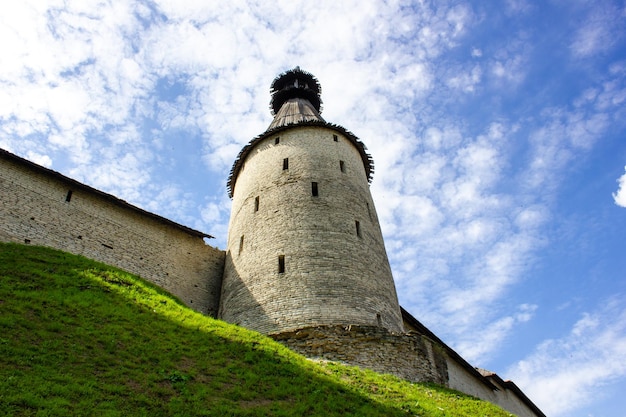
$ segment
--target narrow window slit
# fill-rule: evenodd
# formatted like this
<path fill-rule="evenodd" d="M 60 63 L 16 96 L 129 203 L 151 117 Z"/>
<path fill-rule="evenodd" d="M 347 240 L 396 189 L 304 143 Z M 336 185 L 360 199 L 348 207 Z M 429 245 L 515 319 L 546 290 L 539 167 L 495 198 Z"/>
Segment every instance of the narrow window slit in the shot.
<path fill-rule="evenodd" d="M 369 203 L 366 202 L 367 209 L 369 218 L 371 219 L 369 220 L 372 220 L 372 216 L 370 208 Z"/>
<path fill-rule="evenodd" d="M 275 139 L 275 144 L 279 144 L 280 140 L 279 136 L 278 138 L 277 136 Z"/>
<path fill-rule="evenodd" d="M 337 135 L 333 135 L 333 140 L 336 142 L 338 142 L 338 136 Z"/>
<path fill-rule="evenodd" d="M 283 255 L 279 255 L 278 258 L 278 272 L 280 273 L 284 273 L 285 271 L 285 256 Z"/>
<path fill-rule="evenodd" d="M 284 158 L 283 161 L 283 170 L 288 170 L 289 163 L 288 158 Z"/>
<path fill-rule="evenodd" d="M 316 182 L 312 182 L 312 196 L 317 197 L 318 195 L 318 183 Z"/>
<path fill-rule="evenodd" d="M 344 161 L 340 160 L 339 163 L 340 165 L 340 169 L 342 173 L 345 173 L 345 165 Z"/>
<path fill-rule="evenodd" d="M 70 202 L 72 197 L 73 192 L 72 190 L 68 190 L 65 200 L 66 202 Z"/>
<path fill-rule="evenodd" d="M 243 251 L 244 241 L 244 236 L 243 234 L 240 238 L 239 247 L 239 254 Z"/>
<path fill-rule="evenodd" d="M 255 198 L 255 206 L 254 210 L 256 213 L 259 209 L 259 196 L 258 196 L 256 197 Z"/>
<path fill-rule="evenodd" d="M 359 238 L 362 237 L 361 234 L 360 222 L 357 220 L 355 223 L 356 233 Z"/>

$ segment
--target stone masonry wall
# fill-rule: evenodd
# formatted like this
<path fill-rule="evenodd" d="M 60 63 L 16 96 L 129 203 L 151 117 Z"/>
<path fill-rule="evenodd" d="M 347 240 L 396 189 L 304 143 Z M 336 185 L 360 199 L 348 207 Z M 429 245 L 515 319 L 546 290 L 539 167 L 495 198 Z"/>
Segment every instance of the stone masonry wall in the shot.
<path fill-rule="evenodd" d="M 449 361 L 448 371 L 449 375 L 449 387 L 492 403 L 497 405 L 519 417 L 536 417 L 538 414 L 522 401 L 519 394 L 514 392 L 507 388 L 506 384 L 499 383 L 496 378 L 488 378 L 489 382 L 494 385 L 497 389 L 491 389 L 484 384 L 477 383 L 476 378 L 470 374 L 455 361 Z"/>
<path fill-rule="evenodd" d="M 541 411 L 522 401 L 524 394 L 518 389 L 512 390 L 507 387 L 513 383 L 501 381 L 498 377 L 487 378 L 466 363 L 446 347 L 418 332 L 411 331 L 407 333 L 391 333 L 379 327 L 369 326 L 317 326 L 269 335 L 275 340 L 295 351 L 313 360 L 329 360 L 369 369 L 381 373 L 391 374 L 413 382 L 429 382 L 439 384 L 496 404 L 519 417 L 545 417 Z"/>
<path fill-rule="evenodd" d="M 352 143 L 337 130 L 321 126 L 299 126 L 262 139 L 248 154 L 234 186 L 227 254 L 219 318 L 267 334 L 318 325 L 349 324 L 378 326 L 394 331 L 403 331 L 401 315 L 393 280 L 361 155 Z"/>
<path fill-rule="evenodd" d="M 85 256 L 124 269 L 156 284 L 178 297 L 191 308 L 215 317 L 218 307 L 225 253 L 206 244 L 200 233 L 137 209 L 113 197 L 92 189 L 56 173 L 2 151 L 0 162 L 0 240 L 46 246 Z"/>
<path fill-rule="evenodd" d="M 416 333 L 394 334 L 379 327 L 369 326 L 319 326 L 300 329 L 295 331 L 269 335 L 274 339 L 309 358 L 336 361 L 373 370 L 377 372 L 392 374 L 412 382 L 430 382 L 448 386 L 448 375 L 446 355 L 442 349 L 427 338 Z"/>

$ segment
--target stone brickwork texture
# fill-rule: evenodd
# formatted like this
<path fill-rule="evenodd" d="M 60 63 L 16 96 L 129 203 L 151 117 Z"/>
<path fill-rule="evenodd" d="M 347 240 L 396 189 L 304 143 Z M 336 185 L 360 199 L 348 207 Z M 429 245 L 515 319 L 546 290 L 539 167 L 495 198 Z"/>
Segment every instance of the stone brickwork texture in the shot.
<path fill-rule="evenodd" d="M 85 256 L 124 269 L 156 284 L 178 297 L 190 307 L 205 314 L 215 316 L 218 306 L 225 253 L 206 244 L 200 235 L 187 232 L 185 227 L 175 227 L 173 223 L 117 202 L 121 201 L 89 188 L 51 171 L 3 153 L 0 157 L 0 240 L 46 246 Z"/>
<path fill-rule="evenodd" d="M 345 324 L 382 327 L 395 332 L 403 331 L 402 319 L 392 276 L 362 159 L 354 145 L 339 132 L 325 126 L 299 126 L 281 132 L 258 142 L 248 155 L 234 183 L 232 209 L 219 317 L 227 321 L 268 334 L 292 330 L 307 326 Z"/>
<path fill-rule="evenodd" d="M 336 361 L 373 370 L 377 372 L 392 374 L 412 382 L 430 382 L 448 386 L 448 373 L 446 357 L 444 350 L 424 336 L 416 333 L 400 334 L 393 334 L 379 327 L 365 326 L 319 326 L 271 335 L 274 339 L 309 358 Z"/>

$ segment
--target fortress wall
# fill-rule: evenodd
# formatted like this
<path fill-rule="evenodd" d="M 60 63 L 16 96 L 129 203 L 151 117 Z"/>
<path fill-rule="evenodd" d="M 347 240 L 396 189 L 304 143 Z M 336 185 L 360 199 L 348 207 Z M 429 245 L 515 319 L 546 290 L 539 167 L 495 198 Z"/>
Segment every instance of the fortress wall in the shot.
<path fill-rule="evenodd" d="M 482 399 L 487 398 L 491 398 L 487 401 L 495 402 L 493 400 L 494 396 L 493 391 L 483 384 L 477 384 L 475 376 L 471 374 L 459 364 L 456 361 L 448 360 L 449 365 L 448 369 L 449 381 L 448 385 L 449 387 L 465 393 Z"/>
<path fill-rule="evenodd" d="M 46 246 L 85 256 L 121 268 L 144 278 L 172 293 L 193 309 L 214 316 L 217 312 L 225 253 L 204 243 L 203 234 L 141 210 L 113 197 L 3 151 L 0 155 L 0 218 L 4 219 L 0 225 L 0 240 Z"/>
<path fill-rule="evenodd" d="M 520 395 L 524 396 L 522 392 L 516 393 L 507 388 L 506 383 L 500 383 L 494 378 L 487 378 L 491 384 L 495 386 L 497 390 L 490 389 L 485 385 L 477 382 L 477 378 L 469 373 L 454 360 L 448 359 L 449 387 L 497 405 L 519 417 L 535 417 L 539 414 L 532 410 L 521 400 Z"/>
<path fill-rule="evenodd" d="M 394 334 L 375 326 L 318 326 L 269 336 L 308 358 L 336 361 L 373 370 L 377 372 L 392 374 L 401 378 L 416 382 L 430 382 L 447 386 L 448 376 L 446 356 L 443 350 L 426 337 L 415 333 L 405 334 Z"/>

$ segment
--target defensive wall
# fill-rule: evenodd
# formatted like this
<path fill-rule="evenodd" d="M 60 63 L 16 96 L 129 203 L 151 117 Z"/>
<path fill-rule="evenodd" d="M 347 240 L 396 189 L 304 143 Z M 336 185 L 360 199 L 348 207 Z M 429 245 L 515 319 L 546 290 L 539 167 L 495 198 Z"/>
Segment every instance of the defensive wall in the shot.
<path fill-rule="evenodd" d="M 218 308 L 225 253 L 205 243 L 204 239 L 210 236 L 135 207 L 111 195 L 102 192 L 0 149 L 0 220 L 0 240 L 46 246 L 77 254 L 124 269 L 158 285 L 179 298 L 190 307 L 205 314 L 215 316 Z"/>
<path fill-rule="evenodd" d="M 218 310 L 226 253 L 205 243 L 210 236 L 138 208 L 126 202 L 0 149 L 0 241 L 6 241 L 46 246 L 85 256 L 126 270 L 152 282 L 168 291 L 195 310 L 215 317 Z M 513 382 L 503 380 L 493 373 L 474 368 L 402 308 L 404 332 L 393 333 L 374 325 L 313 326 L 270 334 L 274 339 L 310 358 L 337 361 L 395 375 L 408 380 L 438 383 L 496 404 L 520 417 L 545 416 Z"/>
<path fill-rule="evenodd" d="M 513 382 L 503 380 L 493 373 L 473 367 L 452 349 L 406 311 L 402 309 L 406 333 L 392 333 L 383 328 L 374 326 L 318 326 L 270 335 L 271 337 L 295 351 L 311 359 L 335 361 L 366 368 L 383 373 L 388 373 L 413 382 L 429 382 L 445 386 L 490 402 L 496 404 L 519 417 L 545 416 Z"/>

